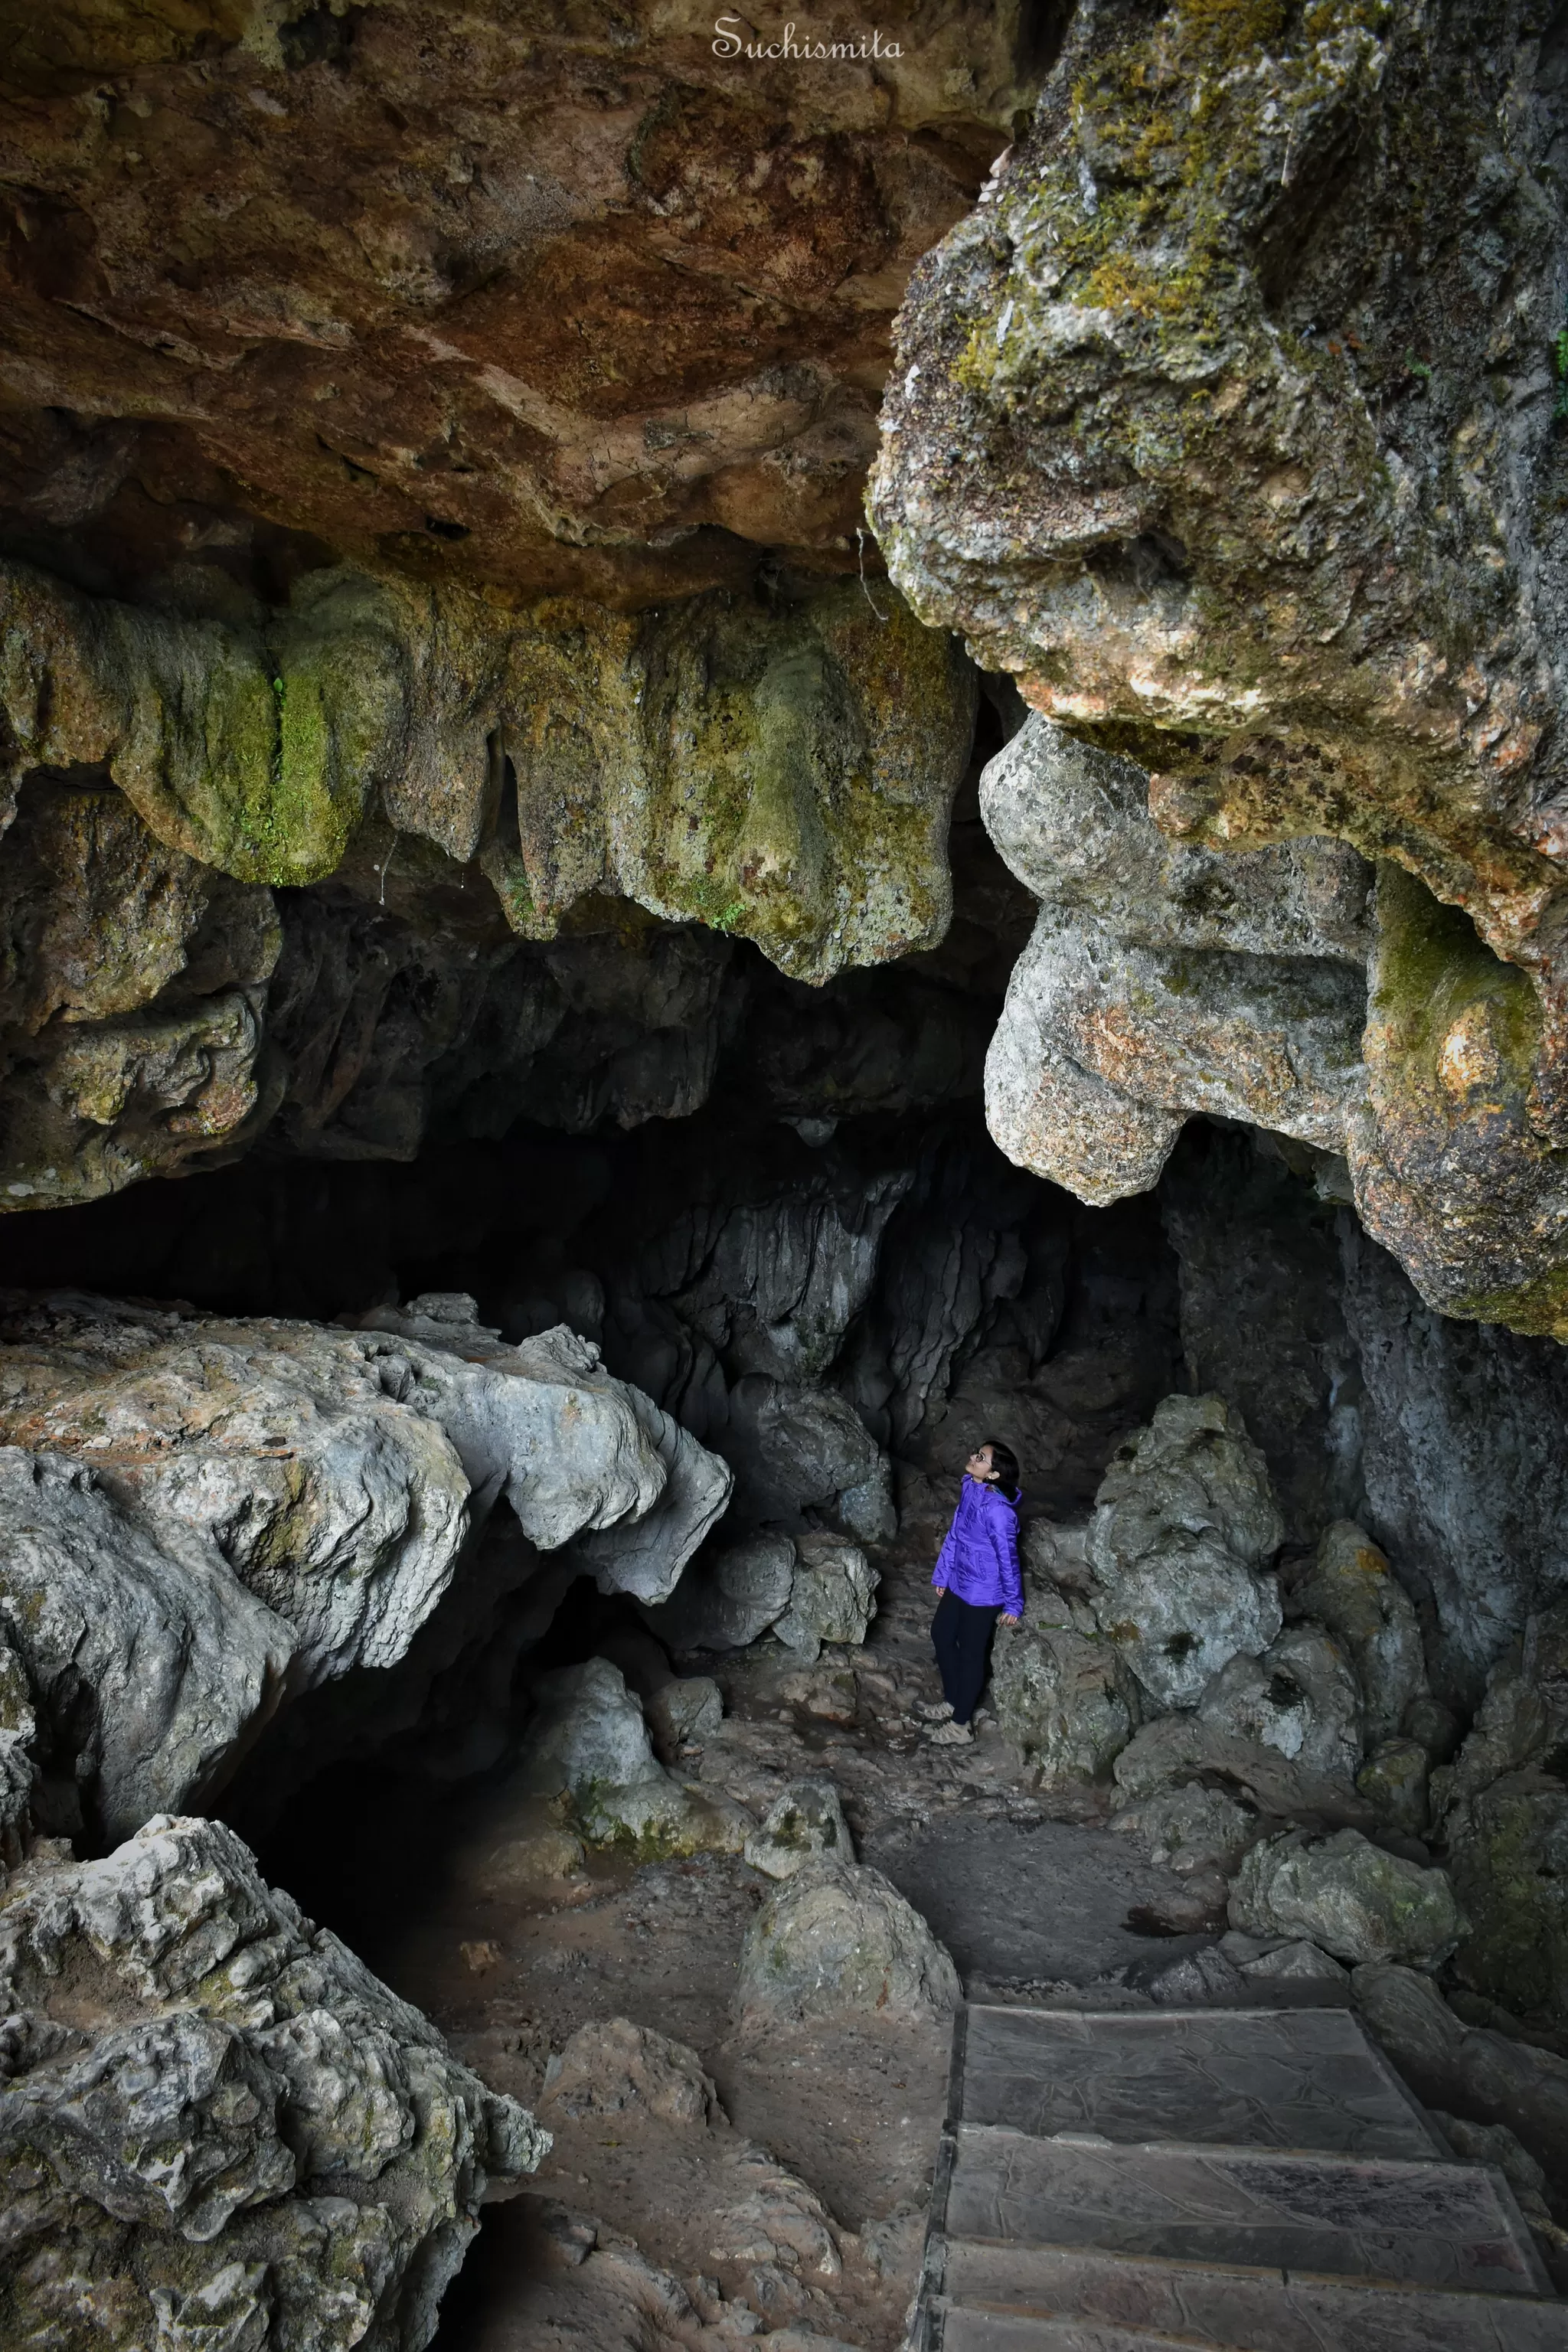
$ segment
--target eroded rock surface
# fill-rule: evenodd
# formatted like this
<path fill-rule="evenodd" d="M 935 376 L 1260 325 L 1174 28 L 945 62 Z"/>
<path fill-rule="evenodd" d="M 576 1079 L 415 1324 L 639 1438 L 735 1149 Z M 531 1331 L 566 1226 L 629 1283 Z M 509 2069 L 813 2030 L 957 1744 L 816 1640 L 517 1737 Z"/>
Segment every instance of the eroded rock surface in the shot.
<path fill-rule="evenodd" d="M 1012 671 L 1037 710 L 1086 740 L 1061 761 L 1089 782 L 1123 761 L 1062 895 L 1054 887 L 993 1057 L 992 1117 L 1005 1147 L 1097 1199 L 1151 1181 L 1186 1111 L 1216 1108 L 1348 1154 L 1361 1213 L 1436 1305 L 1528 1330 L 1562 1331 L 1565 1252 L 1563 752 L 1552 720 L 1566 661 L 1558 548 L 1546 525 L 1561 462 L 1552 422 L 1563 229 L 1552 192 L 1563 110 L 1555 30 L 1511 0 L 1477 0 L 1459 28 L 1401 10 L 1339 7 L 1287 20 L 1176 8 L 1152 16 L 1124 1 L 1077 16 L 1028 133 L 997 166 L 976 210 L 916 272 L 903 313 L 871 506 L 894 577 L 927 622 L 962 629 L 985 667 Z M 1365 994 L 1352 940 L 1304 941 L 1295 863 L 1325 839 L 1331 870 L 1380 860 Z M 1126 927 L 1130 897 L 1172 919 L 1205 852 L 1234 865 L 1208 935 L 1141 941 Z M 1107 849 L 1142 835 L 1119 872 Z"/>
<path fill-rule="evenodd" d="M 289 2343 L 421 2352 L 434 2333 L 437 2303 L 473 2236 L 488 2184 L 531 2171 L 550 2143 L 527 2112 L 457 2062 L 429 2023 L 261 1878 L 247 1848 L 219 1823 L 158 1816 L 105 1859 L 82 1864 L 35 1862 L 14 1881 L 0 1913 L 0 1982 L 13 2021 L 0 2099 L 0 2153 L 9 2224 L 0 2278 L 6 2335 L 82 2347 L 149 2342 Z M 95 1990 L 89 2008 L 70 1996 L 85 1971 Z"/>
<path fill-rule="evenodd" d="M 962 1995 L 952 1959 L 920 1916 L 881 1874 L 873 1869 L 826 1856 L 803 1865 L 765 1905 L 750 1929 L 742 1956 L 738 2000 L 742 2013 L 772 2012 L 786 2017 L 838 2017 L 883 2011 L 951 2011 Z"/>
<path fill-rule="evenodd" d="M 1349 1827 L 1320 1839 L 1293 1830 L 1253 1846 L 1240 1865 L 1230 1898 L 1231 1925 L 1246 1932 L 1306 1937 L 1342 1960 L 1356 1962 L 1404 1961 L 1433 1969 L 1451 1955 L 1465 1924 L 1447 1875 L 1383 1850 Z"/>

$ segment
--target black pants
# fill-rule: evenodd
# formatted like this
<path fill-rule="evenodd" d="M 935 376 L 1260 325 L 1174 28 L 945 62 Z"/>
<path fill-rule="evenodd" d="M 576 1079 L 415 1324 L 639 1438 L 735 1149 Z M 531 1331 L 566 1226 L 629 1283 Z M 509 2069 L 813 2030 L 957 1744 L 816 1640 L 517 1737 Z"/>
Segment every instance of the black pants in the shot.
<path fill-rule="evenodd" d="M 999 1605 L 977 1606 L 965 1602 L 950 1591 L 943 1593 L 932 1621 L 931 1636 L 944 1696 L 952 1707 L 954 1721 L 966 1725 L 974 1712 L 986 1681 L 990 1648 Z"/>

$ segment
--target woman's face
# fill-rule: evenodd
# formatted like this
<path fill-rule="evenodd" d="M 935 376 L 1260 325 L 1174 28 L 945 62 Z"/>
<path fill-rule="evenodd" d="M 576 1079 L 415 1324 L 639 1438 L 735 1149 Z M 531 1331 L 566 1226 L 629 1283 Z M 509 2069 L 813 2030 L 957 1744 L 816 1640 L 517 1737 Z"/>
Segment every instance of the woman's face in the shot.
<path fill-rule="evenodd" d="M 993 1466 L 991 1447 L 985 1444 L 970 1456 L 965 1465 L 967 1475 L 980 1481 L 989 1483 L 994 1482 L 996 1475 Z"/>

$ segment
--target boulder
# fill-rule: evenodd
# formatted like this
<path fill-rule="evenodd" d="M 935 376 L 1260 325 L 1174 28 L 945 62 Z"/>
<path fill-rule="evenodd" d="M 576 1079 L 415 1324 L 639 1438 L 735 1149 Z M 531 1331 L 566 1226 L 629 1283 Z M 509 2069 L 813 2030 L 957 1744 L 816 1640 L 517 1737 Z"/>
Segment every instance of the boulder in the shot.
<path fill-rule="evenodd" d="M 805 1865 L 766 1902 L 747 1932 L 741 1960 L 738 1999 L 742 2015 L 769 2014 L 790 2018 L 868 2018 L 879 2013 L 946 2014 L 957 2007 L 961 1998 L 960 1978 L 951 1958 L 921 1917 L 882 1874 L 869 1868 L 825 1857 Z"/>
<path fill-rule="evenodd" d="M 663 1760 L 669 1763 L 684 1745 L 700 1746 L 719 1732 L 724 1714 L 719 1685 L 709 1676 L 674 1678 L 659 1685 L 643 1703 L 644 1716 Z"/>
<path fill-rule="evenodd" d="M 1310 1941 L 1300 1940 L 1280 1945 L 1240 1965 L 1240 1973 L 1254 1984 L 1321 1985 L 1337 1993 L 1347 1993 L 1352 1981 L 1349 1972 L 1331 1956 Z"/>
<path fill-rule="evenodd" d="M 875 1592 L 880 1578 L 858 1543 L 825 1531 L 811 1531 L 796 1538 L 796 1562 L 788 1607 L 774 1622 L 773 1633 L 788 1646 L 815 1661 L 825 1643 L 862 1644 L 875 1609 Z"/>
<path fill-rule="evenodd" d="M 22 1659 L 0 1624 L 0 1874 L 16 1865 L 31 1838 L 37 1767 L 37 1725 L 29 1682 Z"/>
<path fill-rule="evenodd" d="M 1424 1838 L 1429 1827 L 1428 1751 L 1417 1739 L 1394 1738 L 1379 1743 L 1356 1776 L 1356 1790 L 1371 1804 L 1380 1822 L 1405 1837 Z"/>
<path fill-rule="evenodd" d="M 1293 1580 L 1287 1597 L 1288 1614 L 1314 1621 L 1333 1635 L 1352 1664 L 1361 1690 L 1365 1741 L 1372 1747 L 1402 1732 L 1407 1709 L 1427 1693 L 1427 1676 L 1418 1621 L 1412 1601 L 1394 1575 L 1386 1557 L 1360 1527 L 1348 1520 L 1337 1520 L 1326 1529 L 1305 1572 Z"/>
<path fill-rule="evenodd" d="M 665 1603 L 643 1610 L 648 1622 L 665 1643 L 677 1652 L 700 1650 L 721 1651 L 744 1647 L 773 1625 L 789 1605 L 795 1567 L 795 1546 L 788 1536 L 766 1532 L 699 1555 Z"/>
<path fill-rule="evenodd" d="M 1432 1775 L 1433 1811 L 1439 1821 L 1500 1779 L 1522 1768 L 1543 1764 L 1568 1750 L 1568 1602 L 1562 1601 L 1530 1615 L 1521 1635 L 1492 1665 L 1472 1727 L 1453 1761 Z"/>
<path fill-rule="evenodd" d="M 1088 1542 L 1088 1559 L 1102 1590 L 1098 1607 L 1102 1629 L 1118 1643 L 1138 1680 L 1160 1706 L 1194 1707 L 1214 1676 L 1235 1655 L 1261 1654 L 1279 1632 L 1282 1616 L 1273 1580 L 1258 1573 L 1282 1541 L 1283 1527 L 1262 1457 L 1249 1441 L 1238 1415 L 1217 1396 L 1171 1396 L 1161 1402 L 1149 1426 L 1119 1450 L 1099 1489 Z"/>
<path fill-rule="evenodd" d="M 1045 1785 L 1100 1778 L 1125 1746 L 1141 1717 L 1140 1691 L 1117 1646 L 1105 1637 L 1075 1630 L 1068 1602 L 1053 1588 L 1028 1578 L 1024 1619 L 1016 1627 L 997 1623 L 992 1657 L 991 1698 L 1002 1733 Z"/>
<path fill-rule="evenodd" d="M 1562 2234 L 1554 2225 L 1545 2199 L 1546 2172 L 1509 2127 L 1500 2124 L 1479 2124 L 1435 2109 L 1430 2117 L 1455 2155 L 1467 2161 L 1488 2165 L 1501 2172 L 1513 2191 L 1521 2211 L 1531 2227 L 1561 2245 Z"/>
<path fill-rule="evenodd" d="M 1451 2111 L 1476 2122 L 1506 2124 L 1555 2179 L 1568 2171 L 1568 2059 L 1490 2028 L 1468 2025 L 1454 2014 L 1429 1976 L 1401 1966 L 1370 1965 L 1353 1970 L 1352 1996 L 1364 2021 L 1414 2092 L 1428 2107 Z"/>
<path fill-rule="evenodd" d="M 577 2120 L 585 2116 L 616 2115 L 638 2108 L 665 2121 L 703 2126 L 720 2113 L 717 2091 L 693 2050 L 656 2032 L 620 2017 L 580 2026 L 547 2063 L 541 2107 Z"/>
<path fill-rule="evenodd" d="M 1568 1785 L 1534 1766 L 1504 1775 L 1450 1810 L 1446 1824 L 1448 1864 L 1469 1926 L 1456 1958 L 1457 1972 L 1465 1983 L 1521 2015 L 1561 2019 L 1568 2008 Z"/>
<path fill-rule="evenodd" d="M 422 2352 L 435 2332 L 437 2303 L 474 2234 L 487 2184 L 532 2171 L 551 2142 L 528 2114 L 456 2062 L 431 2025 L 260 1876 L 249 1851 L 221 1823 L 160 1816 L 100 1862 L 28 1864 L 13 1882 L 0 1923 L 0 2002 L 10 2014 L 0 2110 L 0 2185 L 8 2215 L 0 2289 L 11 2338 L 83 2349 L 107 2342 L 244 2348 L 272 2343 Z"/>
<path fill-rule="evenodd" d="M 542 1676 L 533 1691 L 535 1711 L 528 1727 L 514 1785 L 523 1794 L 568 1797 L 576 1826 L 589 1844 L 629 1844 L 643 1860 L 706 1851 L 740 1852 L 752 1823 L 743 1807 L 685 1786 L 662 1767 L 654 1755 L 641 1706 L 618 1668 L 600 1657 Z"/>
<path fill-rule="evenodd" d="M 751 1866 L 779 1881 L 791 1878 L 819 1854 L 852 1863 L 856 1860 L 853 1843 L 836 1787 L 830 1782 L 803 1780 L 792 1784 L 779 1795 L 744 1844 L 744 1858 Z"/>
<path fill-rule="evenodd" d="M 1227 1877 L 1260 1832 L 1256 1811 L 1226 1793 L 1195 1781 L 1178 1787 L 1163 1789 L 1117 1814 L 1112 1827 L 1141 1841 L 1152 1863 L 1184 1876 L 1215 1871 Z"/>
<path fill-rule="evenodd" d="M 1342 1960 L 1355 1962 L 1398 1960 L 1432 1969 L 1451 1955 L 1465 1925 L 1447 1873 L 1391 1855 L 1353 1829 L 1342 1829 L 1324 1837 L 1290 1830 L 1255 1844 L 1239 1866 L 1228 1905 L 1232 1927 L 1252 1934 L 1307 1938 Z"/>
<path fill-rule="evenodd" d="M 1235 1791 L 1261 1811 L 1282 1817 L 1315 1812 L 1339 1823 L 1372 1825 L 1374 1815 L 1349 1781 L 1314 1772 L 1274 1749 L 1220 1731 L 1194 1715 L 1183 1712 L 1143 1725 L 1118 1757 L 1112 1769 L 1121 1803 L 1139 1801 L 1163 1789 L 1200 1780 Z"/>
<path fill-rule="evenodd" d="M 1271 1748 L 1311 1771 L 1345 1778 L 1353 1777 L 1360 1760 L 1361 1693 L 1342 1650 L 1319 1627 L 1297 1624 L 1287 1629 L 1258 1656 L 1237 1655 L 1227 1662 L 1205 1692 L 1197 1711 L 1200 1720 L 1230 1736 Z"/>
<path fill-rule="evenodd" d="M 889 1540 L 897 1529 L 889 1460 L 846 1398 L 827 1386 L 750 1373 L 739 1381 L 730 1394 L 730 1451 L 737 1468 L 737 1503 L 752 1518 L 797 1523 L 804 1513 L 821 1513 L 863 1541 Z"/>

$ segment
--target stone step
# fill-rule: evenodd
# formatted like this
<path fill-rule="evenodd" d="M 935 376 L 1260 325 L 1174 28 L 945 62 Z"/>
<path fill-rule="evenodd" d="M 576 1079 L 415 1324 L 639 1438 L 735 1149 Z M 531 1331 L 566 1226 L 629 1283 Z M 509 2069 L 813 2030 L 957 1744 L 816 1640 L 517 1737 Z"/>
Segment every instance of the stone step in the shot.
<path fill-rule="evenodd" d="M 935 2316 L 931 2352 L 1273 2352 L 1272 2339 L 1246 2336 L 1235 2341 L 1185 2334 L 1179 2336 L 1071 2317 L 1028 2317 L 956 2308 Z M 1461 2317 L 1456 2333 L 1447 2315 L 1433 2315 L 1431 2334 L 1387 2336 L 1367 2332 L 1365 2315 L 1349 2307 L 1324 2314 L 1320 2332 L 1297 2339 L 1315 2352 L 1548 2352 L 1561 2338 L 1512 2331 L 1512 2298 L 1434 2297 L 1447 2306 L 1474 2303 L 1485 2315 L 1477 2326 Z"/>
<path fill-rule="evenodd" d="M 972 2005 L 958 2024 L 953 2082 L 954 2116 L 965 2123 L 1008 2127 L 1045 2138 L 1060 2132 L 1100 2134 L 1115 2142 L 1152 2141 L 1318 2150 L 1382 2158 L 1427 2158 L 1447 2153 L 1396 2075 L 1349 2011 L 1339 2009 L 1121 2012 L 1058 2011 Z"/>
<path fill-rule="evenodd" d="M 1179 2144 L 1116 2145 L 1104 2138 L 1040 2138 L 1003 2127 L 961 2124 L 952 2136 L 951 2171 L 935 2219 L 945 2237 L 1066 2247 L 1215 2264 L 1318 2273 L 1452 2290 L 1550 2296 L 1550 2283 L 1506 2181 L 1492 2167 Z"/>
<path fill-rule="evenodd" d="M 1237 2347 L 1237 2352 L 1324 2352 L 1328 2346 L 1363 2352 L 1568 2352 L 1568 2302 L 1539 2302 L 1525 2295 L 1463 2293 L 1343 2281 L 1276 2271 L 1228 2269 L 1041 2247 L 995 2246 L 949 2241 L 938 2310 L 981 2306 L 1012 2321 L 1047 2320 L 1110 2332 L 1109 2343 L 1196 2342 Z M 951 2338 L 951 2352 L 1028 2352 L 1031 2344 L 1057 2350 L 1058 2339 L 1027 2336 L 1021 2326 L 973 2333 L 966 2321 Z"/>

